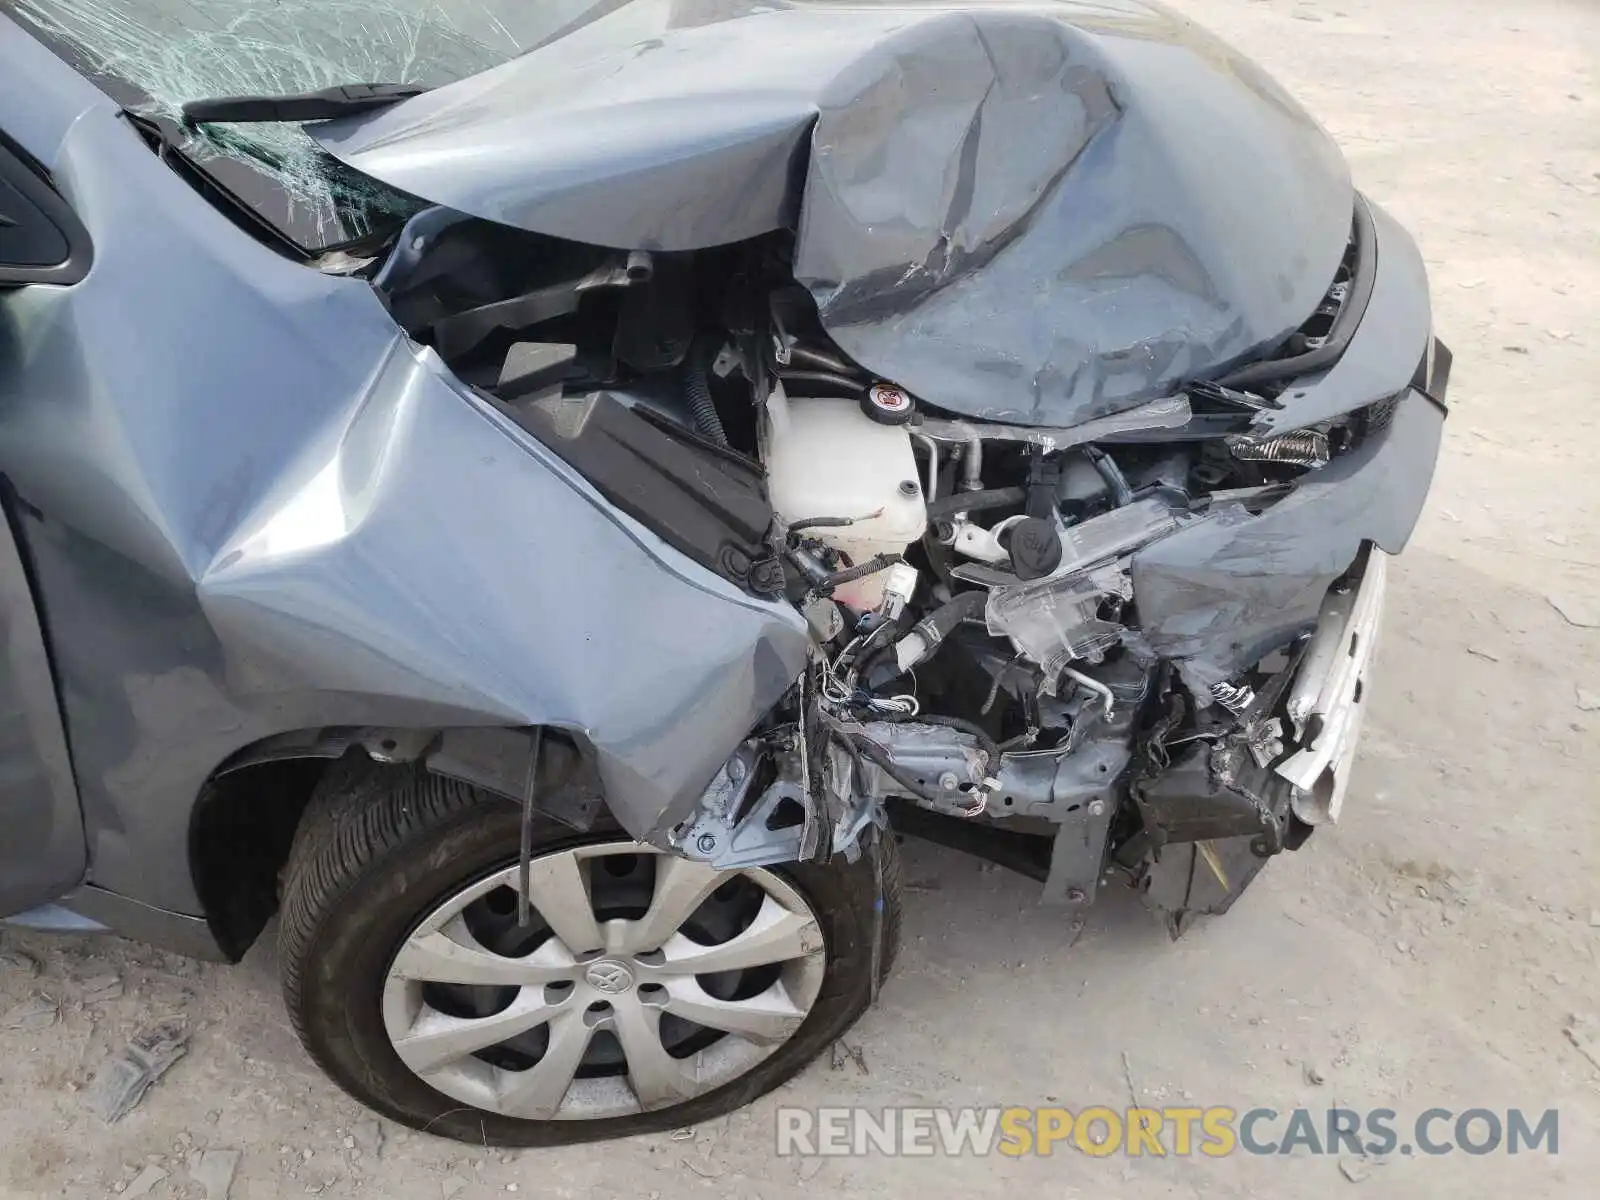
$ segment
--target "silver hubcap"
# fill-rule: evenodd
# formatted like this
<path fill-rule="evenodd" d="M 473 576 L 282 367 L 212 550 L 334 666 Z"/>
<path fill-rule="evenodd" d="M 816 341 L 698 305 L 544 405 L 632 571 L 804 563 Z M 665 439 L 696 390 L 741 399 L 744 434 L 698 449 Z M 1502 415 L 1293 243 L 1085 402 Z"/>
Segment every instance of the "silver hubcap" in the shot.
<path fill-rule="evenodd" d="M 634 843 L 620 842 L 559 851 L 533 860 L 529 890 L 534 919 L 529 930 L 515 925 L 518 871 L 514 866 L 466 888 L 431 912 L 402 945 L 389 969 L 381 1001 L 387 1033 L 400 1059 L 429 1085 L 454 1100 L 508 1116 L 537 1120 L 610 1117 L 671 1107 L 729 1082 L 767 1058 L 797 1031 L 817 998 L 825 970 L 824 940 L 812 909 L 790 885 L 765 869 L 721 872 Z"/>

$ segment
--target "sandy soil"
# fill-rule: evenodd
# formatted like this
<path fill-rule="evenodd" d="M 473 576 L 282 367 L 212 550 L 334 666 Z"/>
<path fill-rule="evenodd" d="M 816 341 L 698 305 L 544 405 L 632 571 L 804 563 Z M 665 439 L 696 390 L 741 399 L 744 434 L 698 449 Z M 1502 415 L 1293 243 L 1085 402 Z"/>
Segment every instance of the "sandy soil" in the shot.
<path fill-rule="evenodd" d="M 911 846 L 908 949 L 880 1004 L 851 1037 L 868 1070 L 821 1062 L 767 1101 L 688 1136 L 513 1155 L 477 1150 L 388 1127 L 380 1154 L 363 1111 L 324 1080 L 300 1050 L 281 1012 L 270 945 L 237 968 L 203 967 L 125 943 L 0 934 L 43 964 L 39 979 L 0 967 L 0 1013 L 42 991 L 63 1003 L 60 1023 L 41 1032 L 0 1030 L 0 1196 L 108 1196 L 150 1162 L 171 1173 L 150 1196 L 203 1196 L 184 1163 L 195 1149 L 242 1150 L 232 1196 L 478 1197 L 513 1191 L 590 1199 L 844 1195 L 1015 1196 L 1026 1185 L 1064 1196 L 1591 1196 L 1600 1162 L 1600 1072 L 1563 1033 L 1571 1016 L 1600 1010 L 1600 805 L 1600 475 L 1593 470 L 1600 362 L 1600 7 L 1587 0 L 1326 0 L 1189 0 L 1183 7 L 1266 64 L 1338 134 L 1361 185 L 1416 232 L 1432 270 L 1438 327 L 1458 353 L 1445 452 L 1422 526 L 1397 567 L 1375 711 L 1344 823 L 1273 866 L 1234 912 L 1173 945 L 1126 894 L 1106 896 L 1080 930 L 1035 904 L 1032 884 L 949 853 Z M 779 1160 L 771 1154 L 776 1103 L 1126 1105 L 1130 1082 L 1146 1102 L 1261 1106 L 1561 1108 L 1561 1154 L 1397 1159 L 1344 1172 L 1334 1158 L 1121 1159 Z M 165 1012 L 185 1012 L 196 1031 L 190 1053 L 127 1119 L 109 1130 L 83 1112 L 77 1092 L 102 1056 L 140 1025 Z M 86 1004 L 82 981 L 111 972 L 123 983 L 121 998 Z"/>

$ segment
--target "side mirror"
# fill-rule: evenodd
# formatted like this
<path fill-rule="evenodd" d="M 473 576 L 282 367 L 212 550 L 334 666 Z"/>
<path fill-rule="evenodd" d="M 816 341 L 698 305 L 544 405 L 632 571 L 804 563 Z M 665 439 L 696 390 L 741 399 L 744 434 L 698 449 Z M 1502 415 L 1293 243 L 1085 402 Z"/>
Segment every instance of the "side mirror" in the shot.
<path fill-rule="evenodd" d="M 86 276 L 92 260 L 92 245 L 87 231 L 65 200 L 53 189 L 43 170 L 0 134 L 0 289 L 32 283 L 71 285 Z"/>

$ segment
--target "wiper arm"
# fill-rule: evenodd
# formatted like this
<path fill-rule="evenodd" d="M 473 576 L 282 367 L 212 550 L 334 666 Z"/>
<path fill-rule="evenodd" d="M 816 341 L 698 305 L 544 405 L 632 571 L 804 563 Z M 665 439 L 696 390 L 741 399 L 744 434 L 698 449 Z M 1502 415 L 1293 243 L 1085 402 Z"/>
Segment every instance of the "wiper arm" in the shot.
<path fill-rule="evenodd" d="M 418 85 L 387 83 L 351 83 L 314 91 L 273 96 L 239 96 L 203 98 L 182 105 L 183 123 L 188 126 L 212 122 L 245 123 L 302 122 L 329 119 L 377 109 L 423 94 L 430 89 Z"/>

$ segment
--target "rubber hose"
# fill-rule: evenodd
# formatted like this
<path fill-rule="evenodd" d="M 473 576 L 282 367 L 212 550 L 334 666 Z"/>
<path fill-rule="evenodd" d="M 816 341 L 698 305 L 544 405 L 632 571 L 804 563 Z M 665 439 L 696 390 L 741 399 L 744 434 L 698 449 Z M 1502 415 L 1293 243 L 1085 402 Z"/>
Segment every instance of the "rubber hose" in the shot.
<path fill-rule="evenodd" d="M 856 523 L 856 518 L 832 517 L 819 516 L 791 523 L 788 527 L 789 533 L 797 533 L 808 529 L 819 528 L 830 528 L 847 527 Z"/>
<path fill-rule="evenodd" d="M 824 394 L 836 394 L 858 395 L 867 389 L 867 382 L 832 372 L 813 370 L 796 370 L 782 367 L 778 373 L 786 385 L 786 390 L 797 394 L 802 390 L 809 392 L 812 386 L 824 389 Z"/>
<path fill-rule="evenodd" d="M 729 443 L 710 390 L 708 372 L 709 344 L 697 344 L 691 349 L 685 376 L 685 396 L 692 413 L 696 429 L 705 437 L 720 446 L 727 447 Z"/>
<path fill-rule="evenodd" d="M 920 626 L 929 626 L 935 635 L 930 641 L 930 649 L 939 644 L 962 622 L 982 614 L 988 599 L 988 591 L 979 589 L 960 593 L 911 627 L 908 633 L 916 631 Z M 880 648 L 863 659 L 857 672 L 865 677 L 887 657 L 892 659 L 892 652 L 905 635 Z M 902 672 L 896 670 L 888 678 L 897 678 Z M 888 680 L 879 681 L 879 686 Z"/>
<path fill-rule="evenodd" d="M 1113 497 L 1113 506 L 1120 507 L 1131 503 L 1132 493 L 1126 479 L 1115 460 L 1106 452 L 1095 446 L 1085 446 L 1083 452 L 1107 485 Z"/>
<path fill-rule="evenodd" d="M 790 347 L 790 365 L 797 370 L 806 370 L 826 372 L 849 378 L 857 377 L 860 373 L 859 369 L 847 362 L 843 358 L 821 349 L 803 345 L 795 344 Z"/>
<path fill-rule="evenodd" d="M 921 621 L 918 625 L 928 625 L 937 632 L 940 642 L 964 621 L 976 617 L 984 611 L 989 597 L 989 592 L 980 588 L 958 594 Z"/>
<path fill-rule="evenodd" d="M 829 574 L 818 586 L 822 589 L 831 589 L 867 576 L 903 561 L 903 557 L 898 554 L 880 554 L 855 566 Z"/>

